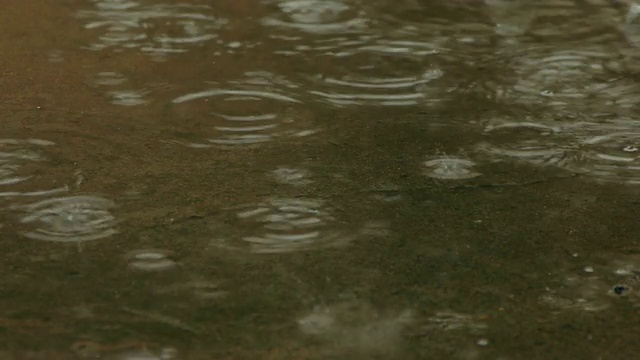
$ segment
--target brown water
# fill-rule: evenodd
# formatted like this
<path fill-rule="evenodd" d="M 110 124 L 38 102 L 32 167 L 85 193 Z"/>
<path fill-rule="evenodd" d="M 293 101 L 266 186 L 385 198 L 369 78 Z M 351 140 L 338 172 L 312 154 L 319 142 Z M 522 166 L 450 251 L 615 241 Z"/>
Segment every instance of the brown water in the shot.
<path fill-rule="evenodd" d="M 635 290 L 640 274 L 640 151 L 640 5 L 603 0 L 487 1 L 353 0 L 79 0 L 33 1 L 0 0 L 0 344 L 1 359 L 640 359 L 640 294 Z"/>

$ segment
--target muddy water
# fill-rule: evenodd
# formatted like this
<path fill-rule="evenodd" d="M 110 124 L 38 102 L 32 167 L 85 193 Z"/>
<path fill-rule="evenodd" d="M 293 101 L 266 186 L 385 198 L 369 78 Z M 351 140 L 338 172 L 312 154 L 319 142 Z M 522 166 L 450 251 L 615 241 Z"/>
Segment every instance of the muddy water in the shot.
<path fill-rule="evenodd" d="M 640 181 L 640 22 L 638 5 L 621 1 L 442 1 L 276 0 L 182 1 L 71 0 L 39 2 L 0 0 L 0 254 L 0 354 L 7 359 L 627 359 L 638 358 L 640 254 L 638 212 Z"/>

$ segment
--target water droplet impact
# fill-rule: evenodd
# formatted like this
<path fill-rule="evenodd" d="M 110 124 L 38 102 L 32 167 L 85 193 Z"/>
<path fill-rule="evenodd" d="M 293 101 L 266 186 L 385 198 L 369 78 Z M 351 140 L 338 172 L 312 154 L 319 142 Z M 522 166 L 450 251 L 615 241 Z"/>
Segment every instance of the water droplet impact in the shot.
<path fill-rule="evenodd" d="M 610 63 L 615 62 L 614 53 L 604 45 L 570 49 L 563 49 L 556 46 L 522 50 L 522 54 L 506 56 L 502 54 L 494 61 L 513 70 L 509 72 L 501 72 L 486 81 L 475 83 L 482 95 L 509 105 L 516 104 L 539 107 L 543 106 L 556 111 L 574 112 L 577 107 L 586 112 L 621 111 L 629 112 L 640 104 L 640 86 L 628 77 L 615 74 L 616 70 L 610 69 Z"/>
<path fill-rule="evenodd" d="M 125 83 L 127 80 L 125 76 L 121 74 L 114 72 L 101 72 L 97 74 L 94 80 L 95 83 L 99 85 L 112 86 L 119 85 Z"/>
<path fill-rule="evenodd" d="M 430 160 L 424 163 L 425 168 L 425 174 L 429 177 L 446 180 L 456 180 L 473 178 L 481 175 L 481 174 L 472 170 L 475 165 L 475 162 L 465 159 L 445 157 L 437 159 Z"/>
<path fill-rule="evenodd" d="M 137 250 L 132 252 L 128 255 L 129 261 L 129 267 L 136 270 L 147 271 L 153 272 L 154 271 L 163 271 L 173 269 L 177 266 L 176 262 L 169 257 L 170 253 L 162 250 L 146 249 L 144 250 Z"/>
<path fill-rule="evenodd" d="M 95 240 L 111 236 L 117 232 L 114 228 L 116 220 L 109 210 L 116 206 L 113 202 L 103 198 L 91 196 L 72 196 L 46 200 L 19 207 L 28 214 L 20 218 L 20 223 L 28 226 L 33 229 L 21 232 L 25 236 L 32 239 L 59 242 L 79 242 Z"/>
<path fill-rule="evenodd" d="M 421 104 L 431 104 L 438 103 L 442 100 L 430 93 L 436 89 L 431 83 L 443 77 L 443 72 L 437 69 L 428 71 L 417 75 L 409 74 L 405 75 L 380 77 L 378 68 L 366 72 L 361 70 L 359 74 L 346 75 L 340 78 L 326 77 L 321 77 L 311 94 L 318 96 L 321 101 L 338 107 L 347 106 L 411 106 Z"/>
<path fill-rule="evenodd" d="M 97 51 L 107 49 L 118 51 L 133 49 L 152 55 L 156 60 L 163 60 L 167 55 L 185 52 L 189 49 L 217 38 L 219 30 L 227 24 L 227 20 L 214 16 L 210 7 L 203 5 L 175 4 L 145 4 L 134 2 L 117 2 L 106 0 L 95 0 L 96 9 L 79 11 L 76 16 L 86 21 L 85 28 L 94 30 L 99 28 L 102 32 L 98 39 L 89 45 L 89 49 Z"/>
<path fill-rule="evenodd" d="M 35 139 L 20 140 L 16 139 L 0 139 L 0 186 L 8 188 L 12 186 L 18 186 L 34 178 L 32 172 L 27 171 L 31 162 L 42 162 L 47 160 L 43 149 L 56 144 L 47 140 Z M 68 190 L 68 186 L 64 186 L 56 188 L 44 190 L 30 191 L 26 191 L 21 187 L 16 187 L 21 191 L 0 191 L 0 197 L 21 196 L 35 196 L 51 194 Z"/>
<path fill-rule="evenodd" d="M 310 112 L 300 107 L 301 101 L 294 92 L 298 85 L 268 72 L 246 72 L 246 77 L 208 90 L 191 93 L 176 98 L 172 101 L 176 106 L 176 110 L 182 114 L 200 118 L 204 116 L 211 125 L 209 133 L 208 144 L 190 143 L 191 147 L 205 147 L 213 145 L 224 145 L 229 146 L 255 144 L 266 142 L 280 137 L 291 138 L 305 137 L 315 133 L 319 130 L 310 124 L 313 117 Z"/>
<path fill-rule="evenodd" d="M 237 217 L 244 222 L 252 222 L 242 227 L 249 229 L 255 229 L 252 233 L 242 237 L 243 241 L 249 245 L 252 252 L 257 253 L 281 253 L 299 251 L 305 251 L 346 245 L 353 238 L 339 229 L 331 228 L 337 221 L 323 208 L 324 204 L 321 200 L 303 199 L 288 199 L 274 199 L 253 208 L 237 213 Z"/>
<path fill-rule="evenodd" d="M 307 185 L 313 182 L 313 180 L 309 179 L 309 173 L 307 170 L 288 167 L 279 167 L 271 173 L 274 179 L 279 183 L 289 185 L 300 186 Z"/>
<path fill-rule="evenodd" d="M 266 26 L 270 26 L 286 28 L 290 28 L 309 33 L 320 34 L 334 33 L 341 34 L 359 30 L 366 26 L 366 20 L 360 17 L 358 12 L 343 2 L 332 0 L 287 0 L 274 2 L 277 5 L 278 11 L 262 19 L 262 24 Z"/>
<path fill-rule="evenodd" d="M 144 97 L 148 92 L 144 90 L 122 90 L 120 91 L 112 91 L 107 94 L 111 97 L 111 102 L 116 105 L 127 106 L 136 106 L 146 104 L 150 101 L 144 98 Z"/>
<path fill-rule="evenodd" d="M 603 181 L 631 184 L 640 184 L 640 157 L 633 151 L 627 150 L 640 144 L 640 131 L 637 130 L 638 120 L 623 118 L 586 119 L 579 121 L 559 121 L 555 119 L 539 119 L 535 122 L 511 122 L 493 123 L 486 127 L 485 134 L 491 137 L 493 141 L 481 143 L 477 148 L 480 152 L 498 159 L 510 159 L 524 161 L 532 164 L 554 166 Z"/>

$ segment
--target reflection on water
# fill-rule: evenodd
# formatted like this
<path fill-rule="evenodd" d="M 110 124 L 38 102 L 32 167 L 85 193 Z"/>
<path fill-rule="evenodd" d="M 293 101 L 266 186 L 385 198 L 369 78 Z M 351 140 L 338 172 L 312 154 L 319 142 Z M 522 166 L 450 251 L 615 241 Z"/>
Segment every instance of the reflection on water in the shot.
<path fill-rule="evenodd" d="M 28 238 L 40 240 L 59 242 L 79 242 L 95 240 L 111 236 L 118 232 L 115 228 L 116 220 L 109 210 L 116 206 L 111 200 L 92 196 L 73 196 L 44 200 L 21 207 L 20 210 L 27 213 L 19 221 L 29 228 L 21 233 Z"/>
<path fill-rule="evenodd" d="M 176 106 L 176 111 L 185 117 L 189 116 L 198 117 L 205 116 L 205 121 L 209 122 L 211 126 L 207 133 L 210 137 L 206 139 L 208 143 L 192 143 L 187 145 L 199 148 L 215 145 L 240 145 L 261 143 L 269 141 L 279 137 L 305 137 L 313 134 L 318 131 L 310 120 L 311 115 L 305 109 L 295 92 L 299 86 L 282 77 L 266 72 L 247 72 L 244 79 L 229 82 L 207 90 L 190 93 L 176 98 L 172 101 Z"/>

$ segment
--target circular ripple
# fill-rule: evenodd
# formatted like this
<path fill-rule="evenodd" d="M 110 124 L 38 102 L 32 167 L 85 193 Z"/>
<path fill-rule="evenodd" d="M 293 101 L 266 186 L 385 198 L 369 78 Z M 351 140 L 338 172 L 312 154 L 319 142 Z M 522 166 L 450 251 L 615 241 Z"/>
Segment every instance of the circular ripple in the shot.
<path fill-rule="evenodd" d="M 136 270 L 147 271 L 153 272 L 154 271 L 163 271 L 172 269 L 177 266 L 176 262 L 169 258 L 170 253 L 166 251 L 151 249 L 147 249 L 143 250 L 137 250 L 132 252 L 128 255 L 129 261 L 129 267 Z"/>
<path fill-rule="evenodd" d="M 425 162 L 424 165 L 426 167 L 425 174 L 429 177 L 447 180 L 451 180 L 468 179 L 482 175 L 481 174 L 472 170 L 476 164 L 469 160 L 465 159 L 445 157 L 445 158 L 434 159 Z"/>
<path fill-rule="evenodd" d="M 227 23 L 227 19 L 221 19 L 211 15 L 212 9 L 207 6 L 203 6 L 183 4 L 151 4 L 147 5 L 135 2 L 126 1 L 94 0 L 96 10 L 87 10 L 78 12 L 77 16 L 86 21 L 85 28 L 102 30 L 101 34 L 97 40 L 88 47 L 93 50 L 112 49 L 119 51 L 127 49 L 137 49 L 161 59 L 168 54 L 186 52 L 191 47 L 205 43 L 218 37 L 217 32 Z"/>
<path fill-rule="evenodd" d="M 0 139 L 0 186 L 21 185 L 34 177 L 26 169 L 29 164 L 33 162 L 45 161 L 46 157 L 43 153 L 43 148 L 55 145 L 54 143 L 46 140 L 36 139 L 28 139 L 24 140 L 12 139 Z M 0 191 L 0 196 L 29 196 L 49 194 L 68 190 L 67 186 L 53 189 L 34 191 Z"/>
<path fill-rule="evenodd" d="M 514 56 L 496 59 L 494 62 L 511 71 L 502 71 L 492 74 L 492 78 L 479 82 L 474 86 L 485 96 L 509 104 L 517 104 L 537 107 L 543 106 L 556 110 L 575 112 L 592 112 L 632 110 L 640 104 L 640 86 L 631 79 L 616 72 L 613 67 L 617 64 L 616 51 L 605 46 L 583 47 L 575 49 L 568 49 L 556 47 L 532 48 Z"/>
<path fill-rule="evenodd" d="M 564 166 L 569 160 L 571 149 L 567 147 L 571 140 L 566 137 L 561 127 L 556 125 L 552 126 L 539 122 L 530 121 L 516 122 L 506 122 L 490 123 L 485 129 L 485 134 L 494 137 L 494 141 L 479 144 L 478 150 L 497 159 L 509 158 L 538 165 L 553 165 Z"/>
<path fill-rule="evenodd" d="M 577 141 L 580 151 L 579 161 L 571 165 L 571 169 L 585 173 L 590 176 L 601 180 L 632 184 L 640 184 L 640 155 L 636 152 L 640 145 L 640 132 L 638 128 L 640 121 L 629 119 L 620 119 L 604 123 L 583 124 L 576 132 L 578 136 Z"/>
<path fill-rule="evenodd" d="M 123 106 L 135 106 L 149 103 L 149 100 L 145 99 L 145 96 L 150 92 L 147 90 L 134 90 L 125 88 L 121 88 L 117 85 L 124 85 L 128 80 L 124 75 L 114 72 L 99 72 L 93 81 L 97 85 L 110 87 L 112 89 L 107 92 L 112 104 Z"/>
<path fill-rule="evenodd" d="M 309 173 L 307 170 L 281 166 L 272 172 L 271 175 L 276 181 L 282 184 L 298 186 L 307 185 L 313 182 L 313 180 L 309 179 Z"/>
<path fill-rule="evenodd" d="M 207 143 L 192 143 L 187 145 L 194 147 L 206 147 L 214 145 L 240 145 L 255 144 L 270 141 L 276 138 L 289 137 L 303 137 L 311 135 L 319 131 L 309 125 L 309 119 L 313 116 L 308 112 L 300 109 L 301 102 L 296 95 L 292 93 L 298 86 L 290 81 L 267 72 L 247 72 L 244 79 L 229 82 L 208 90 L 191 93 L 173 99 L 177 111 L 190 117 L 205 117 L 211 124 Z"/>
<path fill-rule="evenodd" d="M 479 151 L 496 159 L 509 159 L 523 161 L 537 165 L 551 165 L 603 181 L 631 184 L 640 184 L 640 155 L 637 151 L 640 147 L 640 121 L 632 119 L 618 118 L 599 122 L 589 121 L 561 122 L 554 121 L 552 125 L 547 125 L 543 119 L 533 122 L 509 122 L 497 123 L 487 126 L 486 133 L 493 141 L 483 143 L 478 146 Z"/>
<path fill-rule="evenodd" d="M 287 0 L 276 2 L 277 10 L 273 13 L 262 19 L 262 25 L 295 29 L 309 33 L 320 34 L 334 33 L 341 34 L 363 30 L 367 25 L 367 20 L 362 17 L 362 12 L 356 10 L 343 2 L 332 0 Z"/>
<path fill-rule="evenodd" d="M 571 1 L 548 1 L 535 3 L 534 13 L 536 18 L 528 32 L 542 42 L 548 43 L 553 42 L 567 46 L 571 44 L 606 44 L 618 40 L 621 34 L 617 33 L 612 25 L 617 21 L 618 15 L 616 9 L 611 6 L 611 2 L 603 1 L 597 3 L 593 1 L 585 2 L 569 0 Z"/>
<path fill-rule="evenodd" d="M 378 106 L 411 106 L 423 104 L 437 103 L 441 101 L 434 92 L 432 83 L 439 79 L 443 76 L 443 72 L 435 68 L 418 75 L 380 77 L 379 75 L 372 74 L 366 75 L 369 71 L 359 75 L 346 75 L 338 78 L 330 77 L 318 77 L 317 85 L 321 86 L 320 90 L 310 90 L 311 94 L 318 96 L 320 100 L 335 106 L 369 105 Z M 373 73 L 380 73 L 376 69 Z"/>
<path fill-rule="evenodd" d="M 274 199 L 249 210 L 243 211 L 236 215 L 240 220 L 249 223 L 243 228 L 256 230 L 243 236 L 242 240 L 249 245 L 252 252 L 257 253 L 282 253 L 318 249 L 341 246 L 351 241 L 351 236 L 347 236 L 339 229 L 335 228 L 335 220 L 327 211 L 322 209 L 323 201 L 311 199 L 288 199 Z"/>
<path fill-rule="evenodd" d="M 21 207 L 28 214 L 21 218 L 20 222 L 34 229 L 22 232 L 24 236 L 33 239 L 58 242 L 79 242 L 95 240 L 107 237 L 118 232 L 113 228 L 116 223 L 114 216 L 108 211 L 116 206 L 112 201 L 103 198 L 91 196 L 73 196 L 46 200 Z"/>

